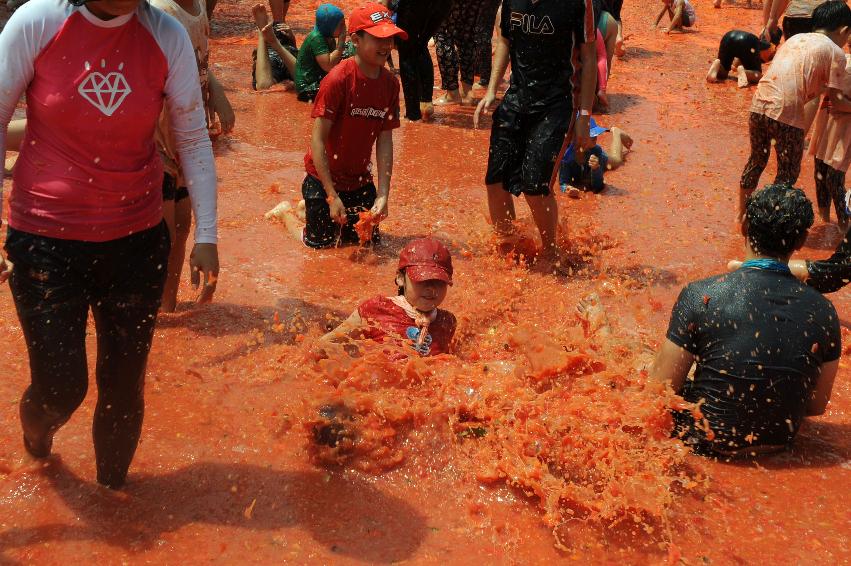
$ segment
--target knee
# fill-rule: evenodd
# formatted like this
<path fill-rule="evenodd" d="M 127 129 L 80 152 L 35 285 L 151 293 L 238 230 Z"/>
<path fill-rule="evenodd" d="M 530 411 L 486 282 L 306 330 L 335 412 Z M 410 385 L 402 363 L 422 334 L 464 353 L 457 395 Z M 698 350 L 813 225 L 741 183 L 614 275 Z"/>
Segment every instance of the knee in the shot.
<path fill-rule="evenodd" d="M 41 385 L 35 384 L 28 389 L 21 402 L 22 410 L 29 408 L 37 409 L 44 413 L 53 420 L 63 420 L 70 416 L 82 403 L 87 393 L 87 375 L 78 378 L 69 379 L 61 384 Z"/>

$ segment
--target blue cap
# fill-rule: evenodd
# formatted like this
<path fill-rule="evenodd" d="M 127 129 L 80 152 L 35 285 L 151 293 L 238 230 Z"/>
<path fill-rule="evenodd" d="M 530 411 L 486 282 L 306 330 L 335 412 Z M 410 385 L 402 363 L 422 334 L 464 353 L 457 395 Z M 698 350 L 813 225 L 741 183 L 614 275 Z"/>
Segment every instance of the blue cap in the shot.
<path fill-rule="evenodd" d="M 589 133 L 590 137 L 597 137 L 610 130 L 609 129 L 598 125 L 594 119 L 590 117 L 589 128 Z"/>

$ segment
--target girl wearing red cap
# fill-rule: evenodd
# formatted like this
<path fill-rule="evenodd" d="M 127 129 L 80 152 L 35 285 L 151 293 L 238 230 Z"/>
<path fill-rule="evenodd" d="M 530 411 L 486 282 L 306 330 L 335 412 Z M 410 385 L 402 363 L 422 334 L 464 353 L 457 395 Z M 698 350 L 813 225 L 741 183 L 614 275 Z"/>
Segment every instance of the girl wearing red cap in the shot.
<path fill-rule="evenodd" d="M 406 343 L 422 356 L 427 356 L 448 353 L 457 324 L 454 314 L 438 308 L 445 298 L 452 279 L 453 268 L 449 251 L 443 244 L 432 238 L 422 238 L 410 242 L 400 253 L 398 270 L 395 281 L 398 288 L 398 294 L 392 297 L 378 296 L 367 300 L 360 304 L 350 317 L 320 340 L 325 343 L 346 341 L 353 337 L 370 339 L 382 343 L 389 340 L 402 344 Z"/>

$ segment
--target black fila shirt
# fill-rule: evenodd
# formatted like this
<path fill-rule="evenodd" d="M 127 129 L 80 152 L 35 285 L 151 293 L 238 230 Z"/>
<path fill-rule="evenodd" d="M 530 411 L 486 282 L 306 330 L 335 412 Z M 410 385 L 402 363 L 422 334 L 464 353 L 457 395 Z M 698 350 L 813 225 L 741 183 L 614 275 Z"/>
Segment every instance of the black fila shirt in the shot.
<path fill-rule="evenodd" d="M 505 102 L 521 112 L 529 112 L 547 109 L 555 104 L 573 101 L 574 91 L 578 92 L 579 82 L 580 45 L 594 40 L 596 36 L 592 0 L 502 0 L 501 33 L 510 42 L 511 79 Z"/>

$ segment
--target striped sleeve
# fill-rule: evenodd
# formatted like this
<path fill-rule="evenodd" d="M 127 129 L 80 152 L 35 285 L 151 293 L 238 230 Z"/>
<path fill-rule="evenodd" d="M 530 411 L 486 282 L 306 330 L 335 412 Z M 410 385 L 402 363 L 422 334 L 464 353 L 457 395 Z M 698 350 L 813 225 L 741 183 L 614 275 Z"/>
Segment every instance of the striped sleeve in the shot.
<path fill-rule="evenodd" d="M 180 163 L 190 196 L 196 224 L 195 243 L 217 243 L 217 179 L 212 148 L 206 124 L 206 115 L 200 86 L 197 61 L 188 33 L 176 19 L 150 7 L 144 14 L 145 22 L 156 39 L 168 62 L 168 77 L 165 84 L 165 94 L 172 132 L 174 136 Z"/>
<path fill-rule="evenodd" d="M 7 129 L 19 100 L 33 78 L 35 61 L 47 43 L 51 41 L 71 11 L 54 0 L 32 0 L 13 13 L 0 34 L 0 156 L 5 162 L 6 137 Z M 0 174 L 0 220 L 2 220 L 3 204 L 3 180 Z"/>

